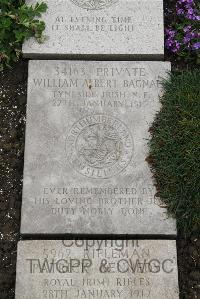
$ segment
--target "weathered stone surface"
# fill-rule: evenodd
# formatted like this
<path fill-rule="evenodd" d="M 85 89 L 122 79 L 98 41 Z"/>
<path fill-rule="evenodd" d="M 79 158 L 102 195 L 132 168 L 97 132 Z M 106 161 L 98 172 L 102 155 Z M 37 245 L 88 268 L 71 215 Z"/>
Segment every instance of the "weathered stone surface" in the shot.
<path fill-rule="evenodd" d="M 158 94 L 161 90 L 160 80 L 166 76 L 166 72 L 170 70 L 170 64 L 161 62 L 123 62 L 61 61 L 31 61 L 29 69 L 28 98 L 25 158 L 21 234 L 61 234 L 70 233 L 93 234 L 143 234 L 147 235 L 156 234 L 172 235 L 176 234 L 175 221 L 167 216 L 166 210 L 155 196 L 156 191 L 149 166 L 145 160 L 148 155 L 147 143 L 150 136 L 148 131 L 156 112 L 160 107 Z"/>
<path fill-rule="evenodd" d="M 46 29 L 45 34 L 48 38 L 43 44 L 39 44 L 33 39 L 26 42 L 23 48 L 23 52 L 26 57 L 53 57 L 77 55 L 95 55 L 99 56 L 106 55 L 124 55 L 138 58 L 153 59 L 163 59 L 164 55 L 163 11 L 163 0 L 89 0 L 85 1 L 81 0 L 46 0 L 48 7 L 48 12 L 42 17 L 46 23 Z M 30 4 L 35 4 L 38 0 L 30 0 L 26 2 Z"/>
<path fill-rule="evenodd" d="M 67 240 L 63 241 L 59 240 L 41 241 L 20 241 L 18 248 L 17 272 L 16 285 L 16 299 L 42 299 L 46 298 L 57 299 L 78 299 L 116 298 L 127 299 L 131 298 L 160 299 L 179 299 L 178 286 L 176 252 L 176 242 L 165 240 L 103 240 L 73 241 Z"/>

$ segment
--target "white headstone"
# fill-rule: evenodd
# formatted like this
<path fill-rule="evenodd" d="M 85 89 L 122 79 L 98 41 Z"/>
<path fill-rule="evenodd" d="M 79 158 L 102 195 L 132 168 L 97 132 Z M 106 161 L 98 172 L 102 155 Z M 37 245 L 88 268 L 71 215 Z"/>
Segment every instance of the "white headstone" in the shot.
<path fill-rule="evenodd" d="M 166 211 L 159 199 L 154 196 L 156 192 L 152 175 L 148 164 L 145 160 L 148 155 L 148 149 L 149 129 L 160 106 L 158 93 L 161 93 L 161 81 L 170 69 L 170 63 L 154 62 L 121 62 L 63 61 L 31 61 L 29 69 L 26 139 L 21 234 L 62 234 L 69 233 L 92 234 L 113 234 L 176 235 L 175 221 L 168 216 Z"/>
<path fill-rule="evenodd" d="M 118 298 L 125 299 L 137 298 L 142 299 L 178 299 L 178 285 L 176 251 L 176 241 L 160 240 L 85 240 L 45 241 L 41 240 L 39 241 L 21 241 L 18 246 L 16 293 L 15 299 L 76 299 Z"/>
<path fill-rule="evenodd" d="M 82 55 L 103 56 L 114 55 L 130 57 L 148 59 L 163 59 L 164 55 L 163 0 L 46 0 L 48 7 L 48 11 L 42 17 L 46 24 L 46 29 L 45 34 L 47 38 L 45 42 L 40 44 L 33 38 L 27 41 L 23 47 L 23 52 L 25 57 L 54 57 L 58 58 L 64 56 Z M 35 4 L 38 0 L 30 0 L 26 2 L 30 4 Z"/>

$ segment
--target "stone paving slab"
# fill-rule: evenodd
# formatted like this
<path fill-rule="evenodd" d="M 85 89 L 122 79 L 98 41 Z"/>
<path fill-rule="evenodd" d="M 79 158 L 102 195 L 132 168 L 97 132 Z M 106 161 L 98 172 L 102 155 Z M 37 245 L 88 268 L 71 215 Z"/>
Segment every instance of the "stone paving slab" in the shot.
<path fill-rule="evenodd" d="M 167 215 L 165 207 L 155 195 L 156 191 L 149 165 L 145 160 L 148 155 L 148 149 L 149 129 L 157 111 L 160 109 L 159 96 L 162 92 L 161 81 L 170 69 L 170 63 L 156 62 L 120 62 L 66 61 L 30 61 L 29 69 L 27 116 L 23 194 L 21 234 L 108 234 L 151 235 L 176 235 L 176 222 Z"/>
<path fill-rule="evenodd" d="M 45 42 L 40 44 L 33 38 L 24 43 L 23 49 L 24 57 L 35 58 L 43 58 L 47 59 L 51 57 L 57 58 L 64 57 L 69 57 L 82 55 L 87 56 L 108 56 L 112 55 L 116 56 L 129 57 L 140 59 L 161 60 L 164 58 L 164 40 L 163 17 L 163 0 L 79 0 L 46 0 L 48 7 L 48 11 L 43 16 L 46 26 L 45 34 L 47 38 Z M 27 4 L 35 4 L 38 0 L 28 0 Z"/>
<path fill-rule="evenodd" d="M 47 298 L 66 299 L 85 298 L 89 299 L 106 298 L 116 298 L 127 299 L 131 298 L 156 299 L 179 299 L 177 269 L 176 242 L 172 240 L 89 240 L 67 240 L 63 241 L 59 240 L 40 240 L 38 241 L 20 241 L 18 245 L 17 273 L 16 284 L 16 294 L 15 299 L 42 299 Z"/>

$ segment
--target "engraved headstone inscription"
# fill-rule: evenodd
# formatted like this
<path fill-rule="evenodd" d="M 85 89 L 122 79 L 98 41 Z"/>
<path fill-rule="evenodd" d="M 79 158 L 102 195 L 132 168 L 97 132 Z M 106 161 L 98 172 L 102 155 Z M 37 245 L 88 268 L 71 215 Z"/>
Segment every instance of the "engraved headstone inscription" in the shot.
<path fill-rule="evenodd" d="M 148 155 L 148 140 L 150 136 L 149 129 L 156 113 L 160 109 L 159 94 L 162 90 L 161 83 L 170 69 L 170 63 L 158 62 L 142 62 L 62 61 L 49 61 L 30 61 L 29 71 L 26 137 L 21 228 L 21 234 L 64 234 L 69 233 L 92 234 L 115 234 L 176 235 L 175 221 L 169 217 L 159 198 L 155 197 L 156 192 L 152 175 L 148 164 L 145 160 Z"/>
<path fill-rule="evenodd" d="M 82 8 L 87 9 L 96 10 L 103 9 L 112 5 L 118 2 L 120 0 L 71 0 L 73 3 Z"/>
<path fill-rule="evenodd" d="M 164 55 L 163 10 L 163 0 L 55 0 L 46 0 L 48 7 L 48 11 L 43 16 L 46 26 L 45 34 L 46 38 L 45 42 L 40 44 L 33 38 L 25 42 L 23 49 L 24 56 L 34 58 L 41 57 L 47 59 L 48 56 L 57 58 L 62 57 L 73 57 L 73 55 L 96 56 L 101 56 L 105 57 L 109 55 L 122 56 L 143 59 L 163 59 Z M 30 4 L 35 4 L 38 0 L 27 0 L 26 2 Z"/>
<path fill-rule="evenodd" d="M 175 299 L 179 299 L 178 290 L 177 265 L 176 252 L 176 242 L 172 240 L 82 240 L 67 240 L 63 241 L 59 240 L 48 241 L 39 240 L 41 241 L 19 241 L 18 249 L 16 291 L 16 295 L 15 299 L 77 299 L 117 298 L 126 299 L 165 299 L 170 298 Z"/>

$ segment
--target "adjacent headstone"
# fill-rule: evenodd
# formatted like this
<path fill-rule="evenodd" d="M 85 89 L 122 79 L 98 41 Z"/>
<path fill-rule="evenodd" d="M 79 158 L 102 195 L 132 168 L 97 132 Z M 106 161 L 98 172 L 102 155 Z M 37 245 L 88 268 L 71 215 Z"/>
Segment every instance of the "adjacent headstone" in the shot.
<path fill-rule="evenodd" d="M 75 240 L 67 240 L 63 241 L 59 240 L 41 241 L 21 241 L 18 245 L 17 274 L 16 283 L 16 294 L 15 299 L 76 299 L 118 298 L 125 299 L 135 298 L 156 299 L 178 299 L 178 285 L 176 251 L 176 242 L 165 240 Z"/>
<path fill-rule="evenodd" d="M 147 144 L 150 137 L 149 129 L 157 111 L 160 107 L 158 95 L 161 91 L 161 81 L 170 69 L 170 63 L 154 62 L 103 62 L 81 61 L 31 61 L 29 67 L 28 95 L 25 158 L 21 234 L 64 234 L 68 233 L 93 234 L 113 234 L 176 235 L 175 221 L 168 216 L 163 205 L 155 195 L 156 191 L 149 165 L 145 160 L 148 155 L 148 148 Z"/>
<path fill-rule="evenodd" d="M 33 38 L 25 42 L 23 49 L 24 56 L 33 58 L 62 57 L 72 57 L 73 55 L 96 56 L 116 55 L 141 59 L 149 59 L 162 60 L 164 56 L 163 0 L 55 0 L 46 0 L 48 7 L 48 12 L 42 16 L 46 24 L 46 29 L 45 34 L 47 38 L 45 42 L 40 44 Z M 27 4 L 35 4 L 38 0 L 28 0 Z"/>

